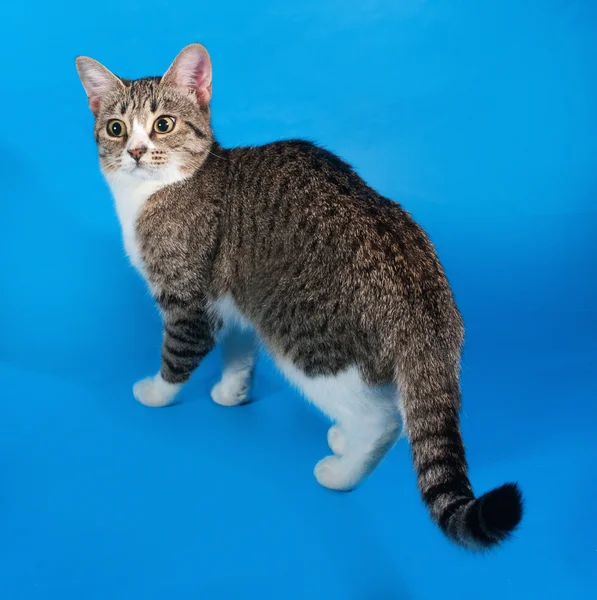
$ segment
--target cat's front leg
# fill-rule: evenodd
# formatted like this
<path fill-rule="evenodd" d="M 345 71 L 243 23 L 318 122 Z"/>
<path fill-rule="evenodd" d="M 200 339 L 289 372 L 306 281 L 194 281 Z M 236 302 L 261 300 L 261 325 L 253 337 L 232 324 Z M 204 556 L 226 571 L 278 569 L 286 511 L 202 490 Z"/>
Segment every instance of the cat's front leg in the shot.
<path fill-rule="evenodd" d="M 175 384 L 167 382 L 159 372 L 154 376 L 148 377 L 134 384 L 133 389 L 133 394 L 137 401 L 146 406 L 155 408 L 167 406 L 172 403 L 182 386 L 182 384 Z"/>
<path fill-rule="evenodd" d="M 211 395 L 214 402 L 223 406 L 235 406 L 247 402 L 252 382 L 254 368 L 257 352 L 256 336 L 253 331 L 237 328 L 232 328 L 224 333 L 221 341 L 222 365 L 222 378 L 212 389 Z"/>
<path fill-rule="evenodd" d="M 214 346 L 215 342 L 212 326 L 207 313 L 204 309 L 191 306 L 185 307 L 177 306 L 175 310 L 164 310 L 164 333 L 162 347 L 162 362 L 160 372 L 154 376 L 142 380 L 134 385 L 133 392 L 136 399 L 142 404 L 152 407 L 163 407 L 171 403 L 201 361 Z"/>

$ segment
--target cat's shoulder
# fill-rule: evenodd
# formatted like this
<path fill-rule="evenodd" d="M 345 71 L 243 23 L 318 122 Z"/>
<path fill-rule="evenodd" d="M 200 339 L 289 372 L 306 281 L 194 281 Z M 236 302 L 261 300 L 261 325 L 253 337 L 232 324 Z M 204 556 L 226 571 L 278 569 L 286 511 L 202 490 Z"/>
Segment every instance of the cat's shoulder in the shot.
<path fill-rule="evenodd" d="M 255 158 L 259 157 L 264 160 L 301 163 L 306 167 L 313 167 L 319 170 L 341 172 L 347 174 L 354 174 L 354 170 L 350 164 L 333 152 L 321 145 L 308 139 L 296 138 L 271 142 L 260 146 L 247 147 L 243 150 L 249 153 Z"/>

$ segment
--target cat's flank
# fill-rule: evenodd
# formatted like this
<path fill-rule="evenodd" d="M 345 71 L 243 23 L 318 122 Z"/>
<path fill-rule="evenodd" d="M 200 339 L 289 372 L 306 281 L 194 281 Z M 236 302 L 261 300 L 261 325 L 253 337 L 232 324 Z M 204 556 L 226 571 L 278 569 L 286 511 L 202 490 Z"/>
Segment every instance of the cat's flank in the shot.
<path fill-rule="evenodd" d="M 147 282 L 162 312 L 164 325 L 161 372 L 134 385 L 134 396 L 143 404 L 155 407 L 169 405 L 204 357 L 220 341 L 223 359 L 223 375 L 212 391 L 212 400 L 227 407 L 241 404 L 249 399 L 258 336 L 286 377 L 334 422 L 327 435 L 331 453 L 315 465 L 315 476 L 321 485 L 334 490 L 351 490 L 371 473 L 394 445 L 402 429 L 409 439 L 420 491 L 433 519 L 452 540 L 472 550 L 494 547 L 514 530 L 522 516 L 521 494 L 516 484 L 506 484 L 475 499 L 469 480 L 459 424 L 460 393 L 459 374 L 463 324 L 448 282 L 427 235 L 398 204 L 379 195 L 338 157 L 306 141 L 285 141 L 258 147 L 224 149 L 216 142 L 210 124 L 212 65 L 205 47 L 195 44 L 183 49 L 164 76 L 125 81 L 90 58 L 79 57 L 76 64 L 93 113 L 101 168 L 113 194 L 128 257 Z"/>

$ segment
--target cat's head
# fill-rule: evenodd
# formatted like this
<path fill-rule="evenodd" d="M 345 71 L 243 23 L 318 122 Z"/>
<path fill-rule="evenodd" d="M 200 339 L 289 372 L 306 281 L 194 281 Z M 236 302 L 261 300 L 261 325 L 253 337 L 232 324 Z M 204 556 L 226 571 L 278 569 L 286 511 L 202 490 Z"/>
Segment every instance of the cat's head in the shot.
<path fill-rule="evenodd" d="M 76 65 L 88 98 L 90 108 L 95 117 L 95 133 L 102 171 L 111 179 L 120 177 L 169 183 L 183 179 L 192 174 L 204 162 L 213 140 L 210 119 L 209 103 L 211 98 L 212 76 L 211 61 L 205 48 L 199 44 L 193 44 L 182 50 L 163 77 L 146 78 L 132 81 L 119 78 L 95 60 L 87 57 L 77 57 Z"/>

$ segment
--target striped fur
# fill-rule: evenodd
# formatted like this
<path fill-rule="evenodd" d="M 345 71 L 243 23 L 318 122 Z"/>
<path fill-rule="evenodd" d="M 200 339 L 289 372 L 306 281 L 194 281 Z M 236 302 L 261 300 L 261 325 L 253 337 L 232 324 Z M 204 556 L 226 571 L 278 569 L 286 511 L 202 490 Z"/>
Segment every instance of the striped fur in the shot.
<path fill-rule="evenodd" d="M 250 394 L 257 335 L 288 379 L 335 422 L 327 436 L 332 453 L 317 464 L 314 474 L 322 485 L 335 490 L 350 490 L 372 473 L 397 440 L 401 423 L 409 440 L 422 497 L 434 521 L 455 542 L 474 551 L 495 546 L 513 531 L 522 517 L 522 499 L 516 484 L 507 484 L 475 499 L 468 474 L 459 421 L 460 401 L 459 370 L 464 327 L 445 274 L 430 239 L 402 207 L 375 192 L 342 159 L 310 143 L 296 140 L 246 148 L 224 149 L 215 140 L 210 125 L 211 68 L 206 50 L 196 44 L 184 50 L 164 77 L 122 81 L 91 59 L 80 59 L 78 65 L 96 120 L 95 129 L 102 169 L 116 191 L 123 175 L 156 184 L 149 194 L 135 196 L 135 210 L 118 209 L 135 220 L 122 227 L 140 272 L 145 276 L 164 317 L 161 373 L 134 386 L 137 399 L 150 406 L 167 405 L 214 345 L 223 324 L 227 327 L 223 342 L 223 377 L 211 393 L 216 402 L 229 406 L 244 402 Z M 137 164 L 127 153 L 127 138 L 110 138 L 105 124 L 116 117 L 142 137 L 144 126 L 148 151 Z M 162 136 L 152 131 L 152 123 L 162 113 L 177 120 L 173 133 Z M 127 204 L 126 189 L 116 202 Z"/>

